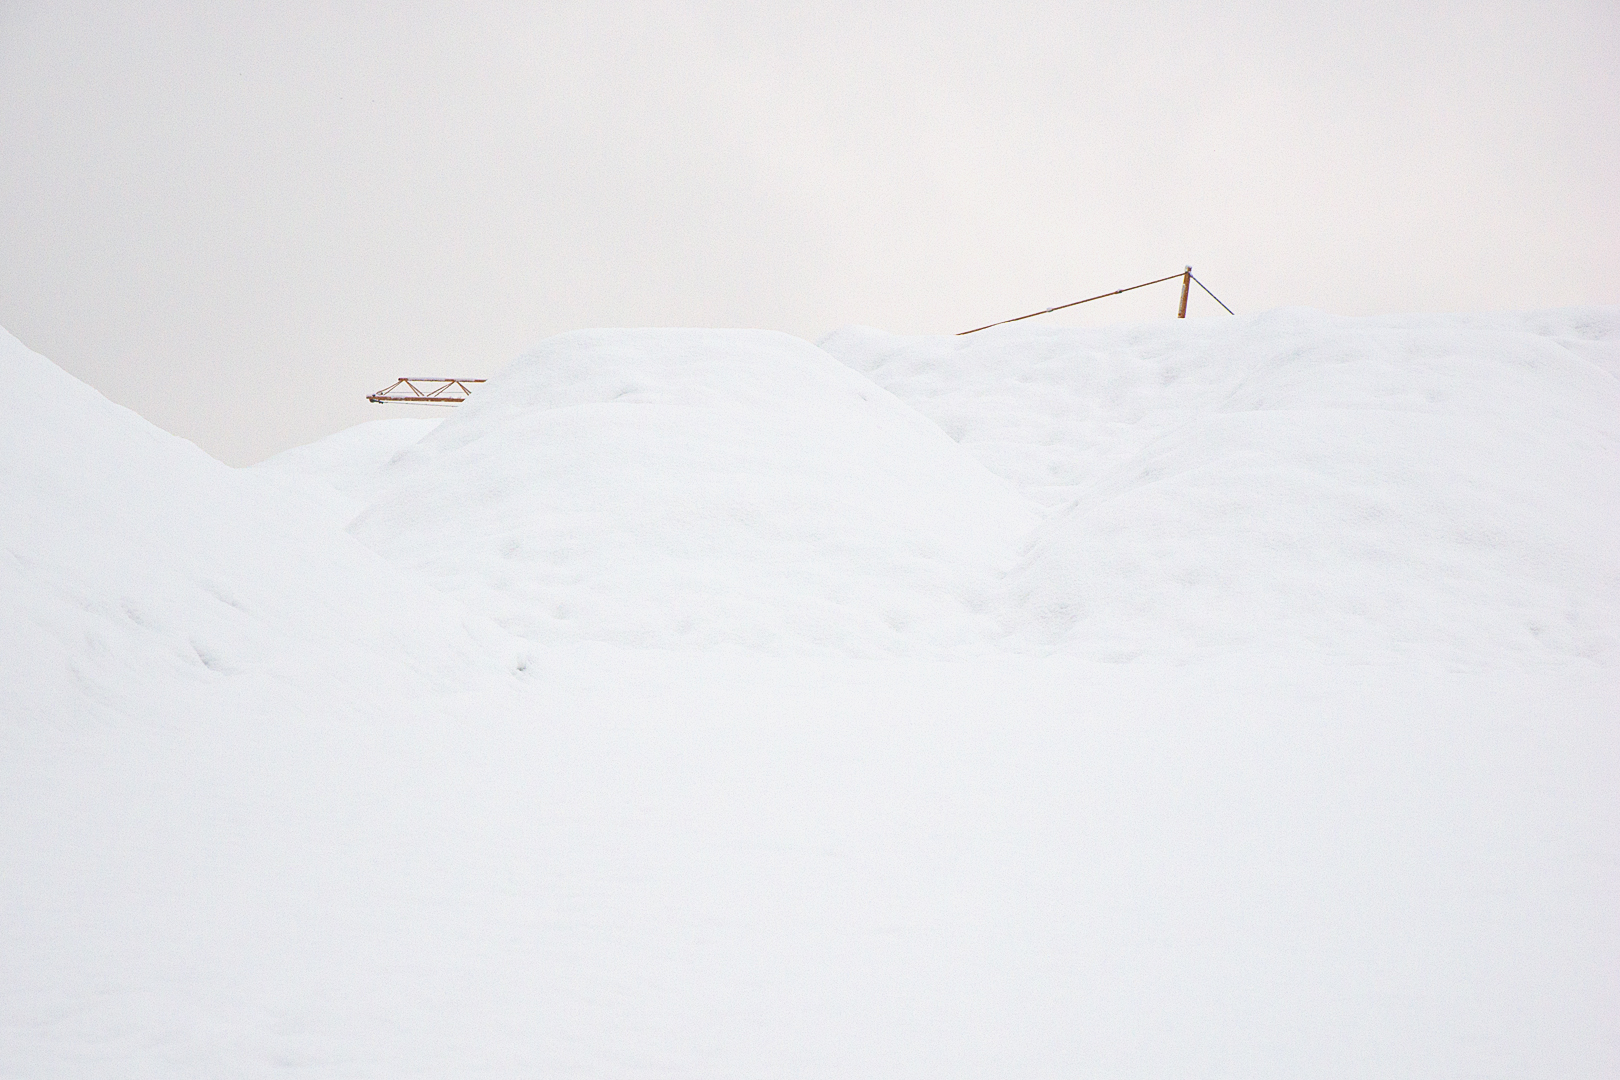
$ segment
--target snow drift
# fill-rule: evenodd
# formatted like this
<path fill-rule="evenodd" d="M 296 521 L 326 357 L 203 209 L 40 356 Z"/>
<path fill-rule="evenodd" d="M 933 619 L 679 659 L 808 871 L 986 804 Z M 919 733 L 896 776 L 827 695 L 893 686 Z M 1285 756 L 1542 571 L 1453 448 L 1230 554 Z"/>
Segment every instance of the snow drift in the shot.
<path fill-rule="evenodd" d="M 887 393 L 803 341 L 764 331 L 586 331 L 554 338 L 504 371 L 422 441 L 390 460 L 375 478 L 377 497 L 350 527 L 353 534 L 412 574 L 459 596 L 519 636 L 541 641 L 592 640 L 664 647 L 736 646 L 865 654 L 960 649 L 990 639 L 997 628 L 989 608 L 996 576 L 1012 564 L 1019 540 L 1038 522 L 1033 508 L 930 424 Z"/>
<path fill-rule="evenodd" d="M 342 529 L 361 512 L 375 495 L 374 486 L 378 472 L 403 450 L 422 439 L 442 421 L 436 419 L 392 418 L 365 422 L 307 445 L 284 451 L 251 470 L 283 491 L 293 493 L 314 504 L 330 526 Z"/>
<path fill-rule="evenodd" d="M 780 653 L 974 655 L 995 648 L 1117 661 L 1270 653 L 1373 661 L 1416 659 L 1466 666 L 1615 659 L 1620 637 L 1620 329 L 1613 311 L 1348 319 L 1295 311 L 1098 330 L 1007 327 L 964 338 L 904 338 L 856 328 L 831 335 L 819 350 L 781 335 L 748 331 L 597 331 L 556 337 L 503 373 L 437 429 L 399 421 L 368 425 L 269 462 L 259 470 L 318 499 L 376 552 L 523 638 L 693 649 L 723 644 Z"/>
<path fill-rule="evenodd" d="M 1619 312 L 1344 320 L 1304 312 L 1096 331 L 1011 329 L 956 340 L 842 331 L 818 348 L 771 333 L 606 330 L 552 339 L 439 424 L 382 420 L 236 471 L 116 407 L 9 339 L 0 339 L 0 375 L 27 406 L 0 428 L 0 1076 L 53 1077 L 960 1077 L 1555 1076 L 1591 1080 L 1617 1075 L 1620 861 L 1615 584 Z"/>
<path fill-rule="evenodd" d="M 1614 312 L 1575 311 L 1527 316 L 1349 319 L 1291 310 L 1252 317 L 1096 330 L 1010 328 L 957 339 L 906 339 L 858 329 L 835 334 L 822 345 L 939 422 L 986 465 L 1056 508 L 1006 582 L 1009 630 L 1023 644 L 1111 660 L 1150 657 L 1172 660 L 1256 650 L 1366 659 L 1420 658 L 1469 665 L 1579 657 L 1615 659 L 1620 638 L 1620 333 Z"/>
<path fill-rule="evenodd" d="M 0 334 L 0 367 L 10 391 L 28 406 L 12 412 L 0 429 L 0 655 L 4 655 L 4 715 L 16 725 L 101 707 L 183 709 L 207 684 L 237 676 L 284 703 L 291 692 L 335 694 L 357 705 L 365 697 L 351 688 L 356 665 L 372 677 L 421 687 L 465 685 L 500 651 L 493 626 L 476 641 L 463 614 L 431 590 L 402 585 L 382 559 L 341 533 L 315 527 L 304 496 L 275 489 L 250 470 L 233 470 L 97 394 L 5 334 Z"/>

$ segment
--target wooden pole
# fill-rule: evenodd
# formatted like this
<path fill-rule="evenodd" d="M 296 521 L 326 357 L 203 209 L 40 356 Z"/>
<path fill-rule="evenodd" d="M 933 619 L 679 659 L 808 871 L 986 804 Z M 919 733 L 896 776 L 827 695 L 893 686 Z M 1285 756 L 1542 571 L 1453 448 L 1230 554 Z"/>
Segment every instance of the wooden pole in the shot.
<path fill-rule="evenodd" d="M 994 327 L 1035 317 L 1079 305 L 1168 281 L 1184 275 L 1170 275 L 1152 281 L 1102 294 L 1085 299 L 990 324 L 966 331 L 960 332 L 955 336 L 963 336 Z"/>
<path fill-rule="evenodd" d="M 1191 266 L 1186 266 L 1182 278 L 1182 287 L 1177 319 L 1185 319 L 1191 280 Z"/>

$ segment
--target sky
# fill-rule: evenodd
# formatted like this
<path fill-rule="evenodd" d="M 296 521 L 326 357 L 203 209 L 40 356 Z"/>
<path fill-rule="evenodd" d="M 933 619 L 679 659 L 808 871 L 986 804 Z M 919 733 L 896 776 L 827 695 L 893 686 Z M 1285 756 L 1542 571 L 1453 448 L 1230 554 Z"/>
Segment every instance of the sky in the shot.
<path fill-rule="evenodd" d="M 1611 1 L 1288 3 L 631 3 L 489 4 L 0 0 L 0 325 L 109 397 L 238 466 L 368 419 L 413 413 L 364 401 L 399 375 L 484 377 L 547 335 L 590 326 L 738 326 L 776 328 L 812 340 L 849 323 L 908 333 L 951 333 L 1192 267 L 1238 313 L 1302 306 L 1345 314 L 1511 310 L 1620 302 L 1620 6 Z M 1178 294 L 1173 282 L 1043 318 L 1070 326 L 1174 317 Z M 1195 289 L 1189 317 L 1225 317 Z"/>

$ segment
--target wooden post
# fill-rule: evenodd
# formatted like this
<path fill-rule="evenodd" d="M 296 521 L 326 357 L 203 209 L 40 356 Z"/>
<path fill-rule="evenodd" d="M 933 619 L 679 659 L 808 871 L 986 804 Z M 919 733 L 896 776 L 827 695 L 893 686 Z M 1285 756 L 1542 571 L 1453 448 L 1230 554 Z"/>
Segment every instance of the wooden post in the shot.
<path fill-rule="evenodd" d="M 1186 265 L 1182 278 L 1182 287 L 1177 319 L 1185 319 L 1191 280 L 1191 267 Z"/>

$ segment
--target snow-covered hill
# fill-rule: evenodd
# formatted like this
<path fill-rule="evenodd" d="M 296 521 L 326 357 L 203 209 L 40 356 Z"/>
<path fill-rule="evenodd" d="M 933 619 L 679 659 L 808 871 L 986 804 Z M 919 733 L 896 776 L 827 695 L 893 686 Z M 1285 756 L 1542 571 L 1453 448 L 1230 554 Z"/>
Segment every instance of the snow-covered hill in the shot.
<path fill-rule="evenodd" d="M 1260 653 L 1475 667 L 1588 658 L 1611 664 L 1620 650 L 1620 322 L 1611 311 L 1576 311 L 1525 316 L 1345 319 L 1304 311 L 1101 330 L 1006 328 L 965 338 L 906 339 L 854 328 L 830 336 L 822 352 L 782 335 L 742 331 L 616 331 L 562 335 L 515 364 L 436 430 L 400 420 L 365 426 L 261 466 L 353 516 L 350 532 L 378 552 L 524 638 L 692 649 L 724 644 L 777 652 L 962 656 L 997 648 L 1107 660 L 1181 660 Z"/>
<path fill-rule="evenodd" d="M 301 693 L 364 701 L 349 682 L 357 668 L 380 680 L 424 689 L 481 683 L 501 650 L 500 634 L 429 588 L 416 587 L 378 556 L 311 513 L 303 493 L 276 488 L 251 470 L 233 470 L 103 398 L 5 334 L 0 334 L 0 369 L 21 406 L 0 427 L 0 644 L 8 734 L 47 718 L 62 719 L 107 706 L 147 714 L 180 711 L 211 683 L 256 684 L 270 697 Z"/>
<path fill-rule="evenodd" d="M 807 343 L 769 331 L 586 331 L 554 338 L 504 371 L 428 436 L 378 470 L 375 497 L 350 531 L 393 562 L 489 613 L 512 632 L 537 641 L 593 640 L 659 647 L 744 646 L 772 651 L 861 653 L 948 652 L 993 637 L 990 594 L 1039 518 L 1022 499 L 912 409 Z"/>
<path fill-rule="evenodd" d="M 1419 658 L 1464 666 L 1591 657 L 1613 662 L 1620 650 L 1620 424 L 1620 321 L 1613 312 L 1571 311 L 1522 316 L 1351 319 L 1287 310 L 1246 318 L 1154 324 L 1111 330 L 1011 328 L 963 338 L 905 339 L 863 330 L 840 331 L 822 345 L 933 418 L 989 467 L 1055 509 L 1007 580 L 1008 626 L 1021 642 L 1115 660 L 1283 651 L 1361 660 Z"/>
<path fill-rule="evenodd" d="M 1514 316 L 1341 319 L 1305 312 L 1094 330 L 1011 327 L 965 338 L 901 338 L 853 328 L 811 344 L 751 331 L 593 331 L 548 340 L 441 422 L 382 420 L 236 471 L 101 398 L 7 336 L 0 371 L 23 407 L 0 426 L 0 1077 L 898 1077 L 1615 1076 L 1620 960 L 1620 310 Z"/>

